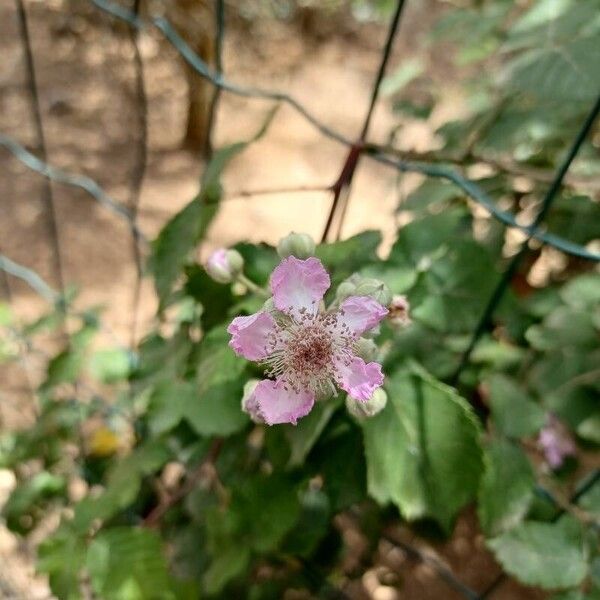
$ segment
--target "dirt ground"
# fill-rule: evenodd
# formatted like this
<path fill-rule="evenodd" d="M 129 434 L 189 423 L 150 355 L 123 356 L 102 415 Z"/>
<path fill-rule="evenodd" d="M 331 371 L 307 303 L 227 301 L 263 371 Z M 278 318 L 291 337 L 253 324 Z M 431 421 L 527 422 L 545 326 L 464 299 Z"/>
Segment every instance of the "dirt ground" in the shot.
<path fill-rule="evenodd" d="M 92 177 L 115 199 L 130 207 L 138 134 L 132 127 L 139 114 L 135 98 L 132 44 L 110 17 L 87 9 L 67 19 L 61 0 L 29 1 L 27 5 L 49 163 L 68 171 Z M 352 138 L 360 131 L 386 30 L 373 24 L 333 33 L 318 41 L 301 36 L 296 27 L 279 23 L 255 24 L 249 32 L 230 31 L 226 37 L 225 70 L 232 81 L 288 91 L 331 127 Z M 224 179 L 226 198 L 199 254 L 201 259 L 212 248 L 245 239 L 274 243 L 291 230 L 302 230 L 320 237 L 329 207 L 329 196 L 321 192 L 239 196 L 247 190 L 331 184 L 337 177 L 347 149 L 324 137 L 290 108 L 282 105 L 265 137 L 233 162 Z M 64 281 L 78 286 L 80 306 L 104 305 L 104 318 L 116 336 L 126 344 L 132 321 L 132 291 L 136 276 L 128 227 L 80 189 L 52 184 Z M 181 148 L 187 109 L 186 82 L 180 60 L 156 31 L 148 30 L 140 38 L 148 100 L 148 158 L 139 205 L 139 225 L 151 239 L 164 222 L 195 195 L 203 162 L 196 155 Z M 38 272 L 56 288 L 55 253 L 49 234 L 48 211 L 41 200 L 44 181 L 0 148 L 0 252 Z M 356 597 L 377 600 L 462 599 L 429 568 L 382 541 L 379 563 L 352 589 Z M 14 4 L 4 2 L 0 9 L 0 131 L 31 147 L 35 138 L 26 84 L 26 73 Z M 355 179 L 344 237 L 368 228 L 381 228 L 388 246 L 395 232 L 394 210 L 400 198 L 420 180 L 407 175 L 399 184 L 395 172 L 364 159 Z M 451 540 L 425 549 L 452 568 L 464 582 L 481 591 L 499 570 L 485 548 L 472 515 L 462 517 Z M 0 524 L 0 598 L 38 599 L 50 597 L 44 580 L 34 578 L 30 546 L 12 537 Z M 223 94 L 216 125 L 217 146 L 251 136 L 269 110 L 270 103 Z M 0 427 L 24 426 L 30 417 L 22 370 L 1 371 Z M 431 20 L 431 2 L 412 2 L 404 17 L 392 64 L 396 65 L 411 52 Z M 403 145 L 407 149 L 427 149 L 432 142 L 432 126 L 449 112 L 461 110 L 454 85 L 447 81 L 447 102 L 434 114 L 428 126 L 406 123 Z M 21 318 L 36 316 L 44 306 L 22 282 L 10 278 L 8 290 L 1 288 Z M 369 139 L 383 142 L 396 120 L 386 103 L 379 103 Z M 138 319 L 140 336 L 156 308 L 150 281 L 144 281 Z M 493 596 L 494 600 L 537 599 L 543 596 L 509 582 Z M 10 472 L 0 472 L 0 506 L 12 483 Z M 422 545 L 407 529 L 398 532 L 403 540 Z M 29 375 L 35 380 L 35 364 Z"/>

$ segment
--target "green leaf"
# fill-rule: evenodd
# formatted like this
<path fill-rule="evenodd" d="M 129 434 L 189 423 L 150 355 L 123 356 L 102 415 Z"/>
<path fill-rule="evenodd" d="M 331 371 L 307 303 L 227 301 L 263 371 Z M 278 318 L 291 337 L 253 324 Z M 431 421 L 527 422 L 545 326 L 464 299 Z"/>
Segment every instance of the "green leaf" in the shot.
<path fill-rule="evenodd" d="M 150 429 L 153 435 L 157 436 L 169 431 L 178 425 L 181 420 L 185 416 L 187 407 L 198 400 L 198 392 L 195 385 L 190 382 L 166 380 L 158 383 L 152 392 L 149 403 L 148 412 L 148 421 Z"/>
<path fill-rule="evenodd" d="M 318 245 L 315 254 L 321 261 L 332 277 L 332 286 L 336 286 L 343 280 L 367 265 L 378 261 L 376 252 L 381 242 L 381 234 L 377 231 L 366 231 L 343 241 Z"/>
<path fill-rule="evenodd" d="M 154 473 L 170 459 L 171 453 L 163 440 L 153 439 L 135 449 L 132 453 L 114 464 L 107 477 L 105 492 L 96 497 L 88 496 L 76 506 L 72 524 L 80 532 L 87 532 L 94 520 L 106 521 L 133 503 L 138 495 L 143 477 Z"/>
<path fill-rule="evenodd" d="M 577 434 L 582 438 L 596 444 L 600 444 L 600 413 L 598 413 L 592 415 L 581 421 L 577 427 Z"/>
<path fill-rule="evenodd" d="M 66 490 L 66 481 L 64 477 L 52 474 L 47 471 L 42 471 L 34 476 L 29 480 L 17 486 L 12 492 L 2 510 L 2 514 L 6 521 L 8 528 L 14 531 L 24 533 L 33 527 L 35 523 L 31 520 L 23 521 L 23 517 L 28 516 L 36 506 L 44 501 L 64 494 Z"/>
<path fill-rule="evenodd" d="M 497 559 L 506 571 L 527 585 L 537 586 L 547 589 L 566 588 L 579 585 L 586 576 L 588 568 L 581 525 L 570 517 L 564 517 L 556 523 L 526 522 L 516 528 L 488 541 L 488 545 L 493 551 Z"/>
<path fill-rule="evenodd" d="M 451 200 L 464 197 L 464 193 L 459 190 L 456 186 L 443 180 L 430 178 L 425 180 L 417 189 L 409 194 L 398 206 L 398 211 L 416 211 L 420 213 L 433 207 L 437 208 L 447 206 Z"/>
<path fill-rule="evenodd" d="M 241 400 L 243 393 L 243 381 L 238 380 L 214 385 L 199 393 L 195 392 L 194 397 L 189 399 L 184 409 L 186 418 L 194 430 L 200 435 L 208 436 L 215 435 L 226 436 L 241 430 L 249 423 L 248 415 L 241 410 Z"/>
<path fill-rule="evenodd" d="M 475 416 L 466 402 L 451 388 L 442 384 L 415 366 L 410 372 L 399 372 L 389 377 L 386 385 L 389 401 L 384 411 L 363 423 L 369 494 L 381 504 L 392 502 L 397 505 L 404 517 L 411 520 L 432 516 L 448 531 L 458 510 L 475 497 L 483 468 L 481 447 L 479 442 L 480 430 Z"/>
<path fill-rule="evenodd" d="M 488 379 L 487 383 L 489 390 L 492 416 L 496 430 L 509 437 L 518 438 L 530 436 L 538 432 L 545 423 L 545 412 L 540 405 L 534 402 L 521 386 L 505 375 L 496 374 Z"/>
<path fill-rule="evenodd" d="M 560 295 L 563 301 L 574 308 L 592 308 L 600 305 L 600 274 L 596 273 L 587 273 L 572 279 L 563 286 L 560 291 Z M 597 221 L 600 222 L 600 216 Z"/>
<path fill-rule="evenodd" d="M 114 528 L 100 532 L 90 545 L 87 556 L 86 565 L 94 591 L 102 598 L 108 600 L 144 600 L 154 597 L 159 593 L 161 598 L 175 600 L 175 596 L 171 590 L 170 580 L 160 538 L 157 533 L 147 529 L 125 528 Z"/>
<path fill-rule="evenodd" d="M 308 416 L 299 421 L 298 425 L 294 426 L 291 425 L 283 426 L 284 431 L 290 445 L 290 450 L 289 467 L 301 466 L 317 441 L 339 404 L 340 403 L 332 400 L 327 401 L 317 403 Z"/>
<path fill-rule="evenodd" d="M 483 529 L 488 536 L 497 535 L 504 530 L 511 529 L 520 523 L 526 514 L 532 500 L 535 481 L 533 470 L 526 456 L 519 447 L 506 440 L 495 440 L 490 443 L 486 449 L 486 465 L 479 492 L 479 502 L 478 509 L 479 519 Z"/>
<path fill-rule="evenodd" d="M 92 376 L 103 383 L 113 383 L 127 379 L 132 362 L 132 355 L 124 349 L 117 348 L 113 349 L 108 349 L 97 351 L 91 356 L 89 368 Z"/>
<path fill-rule="evenodd" d="M 396 71 L 385 77 L 381 83 L 380 93 L 384 96 L 388 96 L 399 92 L 407 85 L 416 78 L 420 76 L 424 71 L 425 66 L 421 60 L 417 58 L 413 58 L 404 61 Z"/>
<path fill-rule="evenodd" d="M 206 168 L 201 180 L 200 190 L 197 196 L 165 225 L 152 245 L 152 251 L 148 267 L 154 277 L 156 290 L 159 297 L 161 309 L 165 307 L 173 285 L 180 275 L 191 251 L 204 235 L 217 211 L 222 192 L 220 182 L 221 174 L 229 162 L 249 145 L 263 135 L 272 119 L 275 112 L 271 112 L 258 133 L 250 140 L 229 145 L 217 151 Z"/>
<path fill-rule="evenodd" d="M 48 575 L 50 587 L 54 595 L 62 600 L 80 600 L 80 572 L 84 565 L 87 550 L 85 542 L 77 536 L 64 529 L 59 529 L 57 533 L 42 542 L 38 549 L 37 571 Z"/>
<path fill-rule="evenodd" d="M 218 594 L 231 581 L 245 572 L 248 567 L 250 560 L 250 548 L 236 545 L 232 545 L 221 548 L 204 575 L 203 581 L 207 594 Z"/>

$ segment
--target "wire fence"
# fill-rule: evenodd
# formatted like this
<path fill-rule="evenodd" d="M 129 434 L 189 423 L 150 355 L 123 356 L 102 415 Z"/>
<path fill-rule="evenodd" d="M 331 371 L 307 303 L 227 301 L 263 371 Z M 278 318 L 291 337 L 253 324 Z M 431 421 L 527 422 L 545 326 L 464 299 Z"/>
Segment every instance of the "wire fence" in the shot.
<path fill-rule="evenodd" d="M 294 97 L 282 91 L 240 85 L 224 77 L 223 44 L 225 32 L 225 0 L 214 0 L 215 26 L 215 70 L 190 48 L 164 17 L 140 18 L 140 0 L 133 0 L 130 9 L 109 0 L 88 0 L 94 7 L 129 25 L 129 40 L 133 51 L 136 108 L 135 131 L 136 139 L 135 164 L 127 203 L 123 204 L 114 199 L 93 179 L 54 167 L 47 162 L 46 145 L 26 10 L 23 0 L 14 0 L 25 59 L 28 92 L 35 135 L 35 155 L 10 136 L 0 133 L 0 144 L 24 165 L 45 178 L 42 194 L 47 220 L 47 229 L 53 249 L 53 274 L 60 290 L 56 292 L 36 273 L 0 253 L 0 271 L 5 295 L 10 302 L 10 289 L 6 278 L 7 274 L 25 281 L 34 291 L 53 304 L 61 303 L 65 295 L 64 271 L 57 228 L 52 183 L 76 187 L 88 193 L 91 199 L 126 222 L 131 235 L 132 252 L 137 274 L 131 309 L 131 345 L 135 343 L 141 287 L 143 256 L 149 242 L 137 225 L 140 194 L 148 159 L 148 101 L 138 35 L 145 27 L 153 27 L 168 41 L 195 72 L 214 86 L 209 112 L 206 155 L 212 152 L 212 131 L 221 93 L 225 92 L 244 97 L 286 103 L 324 136 L 348 148 L 348 153 L 337 180 L 332 185 L 266 189 L 244 192 L 240 195 L 255 196 L 281 192 L 324 191 L 331 193 L 331 203 L 321 241 L 338 240 L 348 208 L 353 177 L 360 160 L 365 157 L 403 173 L 411 172 L 450 181 L 505 226 L 523 231 L 527 236 L 501 276 L 486 305 L 451 381 L 457 382 L 480 338 L 490 327 L 494 313 L 509 286 L 533 240 L 579 258 L 600 263 L 600 254 L 568 240 L 543 230 L 543 223 L 558 195 L 570 167 L 600 112 L 600 95 L 596 100 L 563 161 L 551 179 L 548 190 L 533 221 L 528 225 L 518 224 L 514 214 L 500 209 L 489 195 L 475 182 L 468 179 L 450 165 L 402 159 L 395 150 L 369 143 L 368 133 L 394 43 L 397 37 L 406 0 L 398 0 L 391 18 L 385 43 L 372 88 L 368 107 L 358 138 L 354 140 L 331 128 Z M 426 564 L 451 588 L 469 600 L 490 599 L 508 578 L 502 571 L 481 591 L 474 590 L 461 581 L 447 565 L 393 535 L 385 534 L 383 539 L 402 550 L 412 560 Z M 568 501 L 574 504 L 600 480 L 600 469 L 594 469 Z M 537 493 L 552 502 L 556 508 L 555 521 L 566 512 L 547 490 L 538 487 Z M 333 590 L 336 597 L 349 597 L 340 590 Z"/>

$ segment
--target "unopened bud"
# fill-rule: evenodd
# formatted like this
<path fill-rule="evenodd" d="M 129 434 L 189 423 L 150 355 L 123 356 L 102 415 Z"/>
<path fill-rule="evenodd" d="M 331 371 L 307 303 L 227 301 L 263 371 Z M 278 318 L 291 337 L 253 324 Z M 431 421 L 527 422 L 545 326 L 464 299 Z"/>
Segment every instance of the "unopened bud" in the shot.
<path fill-rule="evenodd" d="M 374 361 L 377 357 L 379 349 L 375 342 L 371 339 L 361 337 L 356 341 L 355 345 L 355 349 L 356 355 L 363 359 L 365 362 L 369 362 Z"/>
<path fill-rule="evenodd" d="M 359 401 L 347 396 L 346 401 L 346 407 L 349 413 L 359 420 L 375 416 L 385 408 L 388 399 L 387 394 L 382 388 L 377 388 L 372 395 L 367 401 Z"/>
<path fill-rule="evenodd" d="M 207 261 L 205 268 L 208 274 L 211 278 L 219 283 L 225 284 L 233 282 L 242 271 L 244 266 L 244 261 L 242 256 L 236 250 L 220 248 L 214 251 L 210 256 Z"/>
<path fill-rule="evenodd" d="M 359 274 L 353 274 L 339 285 L 336 291 L 336 298 L 341 301 L 352 295 L 356 295 L 356 289 L 359 284 L 363 279 Z"/>
<path fill-rule="evenodd" d="M 277 252 L 282 259 L 291 255 L 299 259 L 306 259 L 314 255 L 316 247 L 315 242 L 310 235 L 303 233 L 296 233 L 292 232 L 287 236 L 281 239 L 277 246 Z"/>
<path fill-rule="evenodd" d="M 357 286 L 353 295 L 362 296 L 369 296 L 378 302 L 383 306 L 387 306 L 392 300 L 392 294 L 388 286 L 383 281 L 372 278 L 365 278 Z"/>
<path fill-rule="evenodd" d="M 391 325 L 396 329 L 402 329 L 410 325 L 412 321 L 410 317 L 410 305 L 405 295 L 394 295 L 388 307 L 389 309 L 388 318 Z"/>
<path fill-rule="evenodd" d="M 259 381 L 258 379 L 251 379 L 245 384 L 241 404 L 242 411 L 248 414 L 253 422 L 258 423 L 264 423 L 264 420 L 260 412 L 258 402 L 254 393 Z"/>

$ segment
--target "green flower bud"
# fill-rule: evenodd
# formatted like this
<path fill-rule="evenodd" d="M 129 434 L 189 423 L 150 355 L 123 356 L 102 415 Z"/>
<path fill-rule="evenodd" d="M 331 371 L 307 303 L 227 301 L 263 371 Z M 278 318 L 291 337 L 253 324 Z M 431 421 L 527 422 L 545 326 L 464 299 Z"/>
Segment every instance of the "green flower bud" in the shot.
<path fill-rule="evenodd" d="M 355 292 L 358 285 L 363 279 L 359 274 L 353 274 L 339 285 L 336 291 L 336 296 L 337 300 L 342 301 L 348 297 L 356 294 Z"/>
<path fill-rule="evenodd" d="M 225 284 L 233 282 L 243 271 L 244 263 L 244 259 L 236 250 L 220 248 L 213 252 L 208 259 L 205 268 L 208 274 L 211 278 L 219 283 Z"/>
<path fill-rule="evenodd" d="M 277 252 L 282 259 L 292 255 L 299 259 L 305 259 L 314 255 L 316 247 L 314 240 L 310 235 L 303 233 L 296 233 L 292 232 L 287 236 L 281 239 L 277 246 Z"/>
<path fill-rule="evenodd" d="M 388 306 L 392 299 L 392 293 L 386 284 L 381 280 L 370 278 L 365 278 L 357 286 L 353 295 L 362 296 L 369 296 L 378 302 L 383 306 Z"/>
<path fill-rule="evenodd" d="M 387 393 L 382 388 L 378 388 L 373 393 L 370 399 L 365 402 L 359 401 L 347 396 L 346 401 L 346 408 L 351 415 L 360 420 L 374 416 L 383 410 L 388 402 Z"/>
<path fill-rule="evenodd" d="M 361 337 L 356 341 L 355 348 L 356 354 L 366 362 L 370 362 L 375 360 L 377 356 L 379 351 L 378 347 L 372 339 Z"/>

